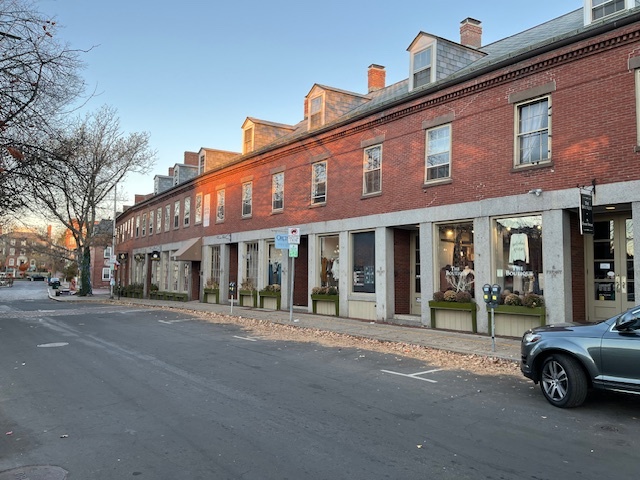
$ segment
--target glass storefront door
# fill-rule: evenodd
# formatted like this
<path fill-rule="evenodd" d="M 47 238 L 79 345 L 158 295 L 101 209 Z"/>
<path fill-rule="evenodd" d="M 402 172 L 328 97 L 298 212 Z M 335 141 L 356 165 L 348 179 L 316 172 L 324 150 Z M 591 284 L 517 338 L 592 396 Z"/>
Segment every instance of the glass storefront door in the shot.
<path fill-rule="evenodd" d="M 626 216 L 597 219 L 594 223 L 594 234 L 591 239 L 587 239 L 587 269 L 588 321 L 595 321 L 609 318 L 635 305 L 634 271 L 633 266 L 634 251 L 633 240 L 633 226 L 632 219 Z"/>

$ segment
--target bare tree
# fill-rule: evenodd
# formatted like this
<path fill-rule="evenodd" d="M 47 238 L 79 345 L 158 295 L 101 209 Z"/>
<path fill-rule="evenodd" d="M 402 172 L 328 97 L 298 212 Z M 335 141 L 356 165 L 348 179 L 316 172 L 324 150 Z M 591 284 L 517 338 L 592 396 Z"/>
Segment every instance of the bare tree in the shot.
<path fill-rule="evenodd" d="M 80 295 L 92 294 L 90 267 L 90 249 L 94 240 L 94 229 L 98 220 L 98 214 L 115 192 L 115 186 L 131 173 L 148 173 L 155 162 L 155 153 L 149 149 L 149 133 L 134 133 L 124 134 L 121 130 L 116 111 L 112 107 L 104 106 L 100 110 L 89 114 L 62 130 L 47 143 L 47 147 L 38 153 L 30 152 L 36 158 L 28 158 L 29 167 L 20 170 L 20 174 L 26 179 L 29 194 L 43 209 L 42 213 L 57 220 L 69 230 L 73 237 L 81 274 L 81 284 Z"/>
<path fill-rule="evenodd" d="M 58 39 L 58 27 L 55 22 L 38 12 L 34 3 L 29 0 L 0 0 L 0 217 L 16 211 L 25 204 L 22 197 L 14 193 L 21 188 L 22 178 L 18 175 L 25 163 L 36 157 L 25 155 L 25 151 L 38 145 L 43 136 L 59 119 L 65 108 L 80 97 L 84 91 L 84 82 L 78 73 L 83 65 L 79 58 L 81 51 L 72 49 Z"/>

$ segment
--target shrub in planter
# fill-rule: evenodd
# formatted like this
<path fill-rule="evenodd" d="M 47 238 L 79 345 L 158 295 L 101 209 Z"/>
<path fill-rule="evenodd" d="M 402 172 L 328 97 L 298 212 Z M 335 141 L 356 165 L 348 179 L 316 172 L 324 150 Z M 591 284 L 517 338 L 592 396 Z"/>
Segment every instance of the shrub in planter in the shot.
<path fill-rule="evenodd" d="M 472 298 L 470 292 L 466 291 L 458 291 L 456 294 L 456 302 L 461 303 L 470 303 Z"/>
<path fill-rule="evenodd" d="M 439 291 L 435 291 L 433 295 L 433 300 L 436 302 L 440 302 L 444 301 L 444 292 Z"/>

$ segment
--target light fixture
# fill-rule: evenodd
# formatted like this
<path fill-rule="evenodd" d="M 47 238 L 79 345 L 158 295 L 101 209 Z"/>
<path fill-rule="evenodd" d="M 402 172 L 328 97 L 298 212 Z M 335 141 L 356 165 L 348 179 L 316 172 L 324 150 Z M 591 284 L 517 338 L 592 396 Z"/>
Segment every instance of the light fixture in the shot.
<path fill-rule="evenodd" d="M 614 206 L 606 206 L 605 209 L 608 210 L 615 210 L 616 207 Z"/>
<path fill-rule="evenodd" d="M 543 190 L 539 188 L 534 189 L 528 191 L 529 194 L 533 194 L 539 197 L 542 194 Z"/>

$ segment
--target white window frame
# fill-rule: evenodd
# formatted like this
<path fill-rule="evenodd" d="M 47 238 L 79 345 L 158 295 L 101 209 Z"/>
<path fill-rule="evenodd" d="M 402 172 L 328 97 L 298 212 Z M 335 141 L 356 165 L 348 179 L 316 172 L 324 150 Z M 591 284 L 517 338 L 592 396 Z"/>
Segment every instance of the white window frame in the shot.
<path fill-rule="evenodd" d="M 634 0 L 585 0 L 584 17 L 584 23 L 587 25 L 612 16 L 629 9 L 634 6 Z M 617 10 L 606 12 L 607 9 L 611 7 L 616 8 L 616 6 L 620 1 L 623 3 L 622 8 L 618 8 Z"/>
<path fill-rule="evenodd" d="M 220 223 L 224 222 L 225 218 L 225 189 L 221 189 L 217 191 L 216 198 L 216 223 Z"/>
<path fill-rule="evenodd" d="M 110 259 L 112 254 L 111 253 L 111 246 L 108 246 L 104 248 L 103 254 L 103 258 L 108 259 Z"/>
<path fill-rule="evenodd" d="M 282 211 L 284 207 L 284 172 L 280 172 L 272 174 L 272 211 L 277 212 Z"/>
<path fill-rule="evenodd" d="M 514 162 L 515 167 L 519 167 L 533 165 L 550 162 L 552 157 L 551 147 L 552 129 L 552 124 L 551 113 L 552 109 L 551 96 L 547 95 L 515 104 L 515 139 Z M 534 105 L 540 105 L 543 109 L 546 102 L 546 112 L 540 111 L 538 115 L 531 116 L 531 113 L 535 114 Z M 524 128 L 520 127 L 524 123 L 522 117 L 525 109 L 529 120 Z M 538 118 L 546 118 L 546 125 L 541 125 L 531 119 Z M 522 154 L 523 150 L 534 153 L 537 148 L 540 158 L 534 156 L 530 153 L 526 153 Z M 524 143 L 533 143 L 540 146 L 535 149 L 523 144 Z M 536 142 L 535 138 L 546 137 L 546 142 Z"/>
<path fill-rule="evenodd" d="M 195 224 L 199 224 L 202 223 L 203 218 L 202 213 L 203 215 L 203 194 L 201 193 L 197 193 L 195 199 L 195 209 L 194 213 L 195 217 L 194 222 Z"/>
<path fill-rule="evenodd" d="M 242 217 L 247 218 L 252 216 L 252 192 L 253 188 L 252 187 L 254 182 L 251 181 L 242 183 Z"/>
<path fill-rule="evenodd" d="M 138 238 L 140 233 L 140 217 L 141 216 L 137 215 L 135 221 L 135 237 Z"/>
<path fill-rule="evenodd" d="M 142 237 L 146 236 L 147 215 L 147 213 L 143 213 L 142 216 L 142 220 L 141 235 Z"/>
<path fill-rule="evenodd" d="M 167 232 L 170 230 L 171 220 L 171 204 L 167 204 L 166 206 L 165 204 L 165 212 L 164 223 L 165 223 L 164 227 L 164 231 Z"/>
<path fill-rule="evenodd" d="M 434 64 L 435 57 L 434 52 L 435 51 L 434 44 L 431 44 L 411 54 L 411 84 L 413 89 L 432 83 L 434 80 L 435 69 Z M 416 81 L 416 76 L 425 72 L 428 72 L 428 81 L 418 84 Z"/>
<path fill-rule="evenodd" d="M 148 232 L 149 236 L 153 235 L 155 219 L 155 212 L 154 210 L 150 210 L 149 213 L 149 230 Z"/>
<path fill-rule="evenodd" d="M 158 207 L 156 213 L 156 233 L 159 234 L 162 230 L 162 207 Z"/>
<path fill-rule="evenodd" d="M 205 169 L 205 162 L 206 158 L 204 154 L 203 154 L 199 156 L 199 174 L 200 174 L 204 173 Z"/>
<path fill-rule="evenodd" d="M 183 207 L 183 226 L 187 228 L 190 224 L 191 199 L 191 198 L 192 197 L 186 197 L 184 198 Z"/>
<path fill-rule="evenodd" d="M 324 93 L 314 96 L 309 99 L 309 129 L 315 129 L 320 127 L 324 125 L 325 121 L 324 117 L 325 111 L 324 107 L 325 103 L 324 97 Z"/>
<path fill-rule="evenodd" d="M 252 126 L 247 128 L 243 132 L 243 154 L 251 153 L 254 149 L 254 127 Z"/>
<path fill-rule="evenodd" d="M 327 193 L 328 166 L 326 161 L 320 161 L 312 164 L 311 196 L 311 205 L 321 205 L 326 204 Z M 321 165 L 323 168 L 322 176 L 325 178 L 319 178 L 319 173 L 318 169 Z M 319 194 L 319 186 L 324 184 L 324 191 Z"/>
<path fill-rule="evenodd" d="M 382 144 L 375 145 L 365 148 L 363 154 L 363 195 L 367 195 L 379 193 L 382 191 Z M 373 158 L 377 155 L 377 159 Z"/>
<path fill-rule="evenodd" d="M 177 230 L 180 226 L 180 209 L 181 201 L 177 199 L 174 203 L 174 215 L 173 228 Z"/>
<path fill-rule="evenodd" d="M 451 165 L 452 131 L 451 124 L 444 124 L 425 130 L 425 183 L 433 182 L 451 178 Z M 438 171 L 446 165 L 447 167 L 447 175 L 430 175 L 431 172 L 440 172 Z M 442 157 L 447 156 L 447 162 L 433 163 L 436 157 Z M 446 132 L 448 135 L 448 141 L 445 141 L 441 138 L 432 138 L 436 135 L 443 134 Z"/>
<path fill-rule="evenodd" d="M 109 281 L 111 278 L 111 269 L 108 267 L 103 267 L 102 270 L 102 281 Z"/>

